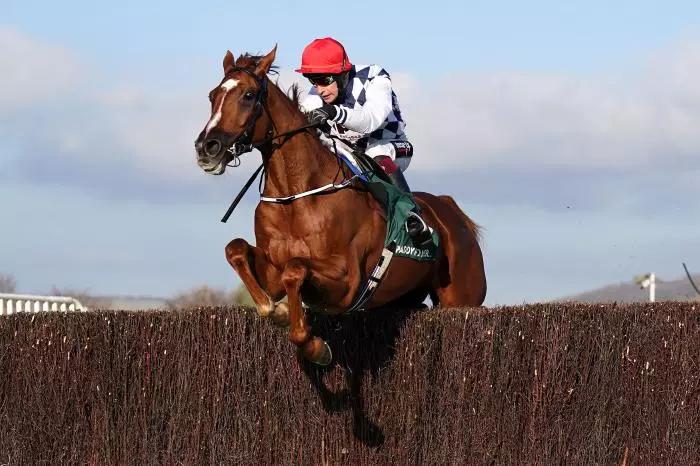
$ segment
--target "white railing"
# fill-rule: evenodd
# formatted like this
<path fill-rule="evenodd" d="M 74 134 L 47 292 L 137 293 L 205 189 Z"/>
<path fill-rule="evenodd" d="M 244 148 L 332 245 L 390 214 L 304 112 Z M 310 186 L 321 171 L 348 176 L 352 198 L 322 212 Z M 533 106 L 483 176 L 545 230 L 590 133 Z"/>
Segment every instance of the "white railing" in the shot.
<path fill-rule="evenodd" d="M 87 311 L 87 308 L 80 303 L 77 299 L 71 297 L 51 296 L 19 295 L 21 294 L 4 294 L 0 293 L 0 315 L 10 315 L 14 313 L 25 312 L 60 312 Z"/>

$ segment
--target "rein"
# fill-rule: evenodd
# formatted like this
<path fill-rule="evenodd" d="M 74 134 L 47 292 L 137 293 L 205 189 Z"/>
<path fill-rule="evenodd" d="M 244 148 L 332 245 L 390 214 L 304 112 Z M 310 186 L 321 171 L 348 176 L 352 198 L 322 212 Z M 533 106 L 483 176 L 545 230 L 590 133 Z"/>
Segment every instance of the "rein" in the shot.
<path fill-rule="evenodd" d="M 261 201 L 282 204 L 288 203 L 307 196 L 329 191 L 335 191 L 349 186 L 359 175 L 355 175 L 337 184 L 333 182 L 318 188 L 284 197 L 268 197 L 262 196 L 262 191 L 260 194 Z M 232 202 L 221 220 L 222 223 L 226 223 L 241 200 L 244 195 L 258 176 L 264 167 L 264 163 L 261 163 Z M 308 124 L 290 131 L 271 137 L 257 143 L 248 145 L 249 149 L 241 154 L 248 152 L 275 139 L 287 136 L 292 136 L 307 129 L 317 127 L 317 124 Z M 336 148 L 336 157 L 338 157 L 337 152 Z M 278 146 L 279 148 L 284 142 Z"/>

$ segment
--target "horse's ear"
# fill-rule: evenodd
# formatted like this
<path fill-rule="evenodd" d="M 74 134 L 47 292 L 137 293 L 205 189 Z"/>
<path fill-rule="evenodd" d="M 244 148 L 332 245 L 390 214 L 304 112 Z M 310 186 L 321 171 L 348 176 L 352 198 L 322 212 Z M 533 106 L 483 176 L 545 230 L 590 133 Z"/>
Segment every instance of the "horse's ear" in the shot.
<path fill-rule="evenodd" d="M 223 60 L 223 64 L 224 74 L 228 73 L 230 69 L 234 67 L 235 61 L 234 57 L 231 51 L 229 50 L 228 49 Z"/>
<path fill-rule="evenodd" d="M 275 47 L 266 55 L 260 60 L 255 70 L 255 74 L 261 78 L 265 76 L 269 71 L 275 59 L 277 46 L 276 44 Z"/>

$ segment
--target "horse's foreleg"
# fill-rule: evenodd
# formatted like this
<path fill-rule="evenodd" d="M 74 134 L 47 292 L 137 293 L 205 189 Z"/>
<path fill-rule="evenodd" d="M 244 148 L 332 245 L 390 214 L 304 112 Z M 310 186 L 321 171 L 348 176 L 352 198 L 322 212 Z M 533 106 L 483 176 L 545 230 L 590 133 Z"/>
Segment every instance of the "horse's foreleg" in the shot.
<path fill-rule="evenodd" d="M 254 301 L 259 315 L 264 317 L 275 311 L 275 301 L 284 297 L 284 288 L 281 281 L 281 273 L 278 269 L 268 262 L 263 251 L 259 248 L 252 246 L 240 237 L 230 242 L 225 249 L 227 260 L 238 274 Z"/>
<path fill-rule="evenodd" d="M 323 289 L 329 291 L 331 287 L 338 288 L 341 277 L 336 277 L 335 282 L 330 282 L 313 273 L 311 269 L 311 261 L 307 259 L 295 258 L 287 262 L 282 273 L 282 281 L 288 297 L 290 324 L 290 340 L 298 346 L 303 356 L 310 361 L 320 365 L 327 365 L 333 360 L 330 348 L 323 339 L 311 335 L 310 328 L 307 324 L 304 310 L 302 306 L 301 289 L 307 280 L 312 280 Z"/>

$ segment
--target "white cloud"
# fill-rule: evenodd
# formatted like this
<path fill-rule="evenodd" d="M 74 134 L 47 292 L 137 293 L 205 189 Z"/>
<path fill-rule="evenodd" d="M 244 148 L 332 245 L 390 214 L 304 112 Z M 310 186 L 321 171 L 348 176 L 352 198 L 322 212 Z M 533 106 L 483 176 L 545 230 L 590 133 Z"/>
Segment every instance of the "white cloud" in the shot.
<path fill-rule="evenodd" d="M 511 176 L 519 171 L 539 172 L 613 169 L 617 172 L 655 170 L 660 166 L 681 172 L 686 166 L 696 167 L 700 144 L 700 81 L 692 78 L 700 74 L 700 42 L 687 42 L 653 52 L 646 64 L 626 76 L 588 76 L 527 72 L 465 73 L 425 82 L 405 73 L 391 72 L 408 126 L 407 131 L 417 150 L 410 172 L 451 171 L 489 171 L 495 173 L 507 168 Z M 25 168 L 37 165 L 26 161 L 54 152 L 72 168 L 70 184 L 81 183 L 79 169 L 88 165 L 90 176 L 104 176 L 104 184 L 109 184 L 117 169 L 122 177 L 139 176 L 166 190 L 171 186 L 194 181 L 204 176 L 195 164 L 193 141 L 208 118 L 207 87 L 184 93 L 158 87 L 156 79 L 131 86 L 102 79 L 102 86 L 91 86 L 86 76 L 96 76 L 99 70 L 87 69 L 70 50 L 37 41 L 10 29 L 0 29 L 0 99 L 26 111 L 30 115 L 41 114 L 45 118 L 22 120 L 22 112 L 0 121 L 0 131 L 10 135 L 9 147 L 20 147 L 17 157 L 25 159 Z M 308 90 L 308 83 L 292 70 L 282 70 L 279 80 L 285 90 L 295 81 Z M 90 190 L 102 183 L 93 180 L 84 183 Z"/>
<path fill-rule="evenodd" d="M 195 162 L 194 141 L 208 115 L 208 103 L 204 91 L 198 99 L 191 95 L 169 95 L 165 93 L 157 94 L 125 90 L 100 97 L 100 101 L 104 111 L 109 117 L 109 121 L 111 137 L 119 143 L 123 157 L 137 170 L 165 179 L 182 182 L 183 178 L 192 179 L 202 174 Z"/>
<path fill-rule="evenodd" d="M 434 169 L 472 169 L 477 167 L 506 166 L 534 169 L 538 167 L 645 169 L 662 164 L 666 167 L 681 169 L 688 164 L 696 163 L 700 147 L 700 80 L 692 78 L 700 74 L 700 43 L 680 44 L 658 51 L 643 68 L 641 75 L 617 76 L 581 76 L 518 72 L 482 74 L 464 74 L 448 77 L 432 83 L 399 83 L 403 88 L 399 97 L 408 122 L 407 132 L 416 145 L 417 152 L 411 168 Z"/>
<path fill-rule="evenodd" d="M 84 70 L 75 54 L 65 48 L 36 40 L 8 27 L 0 27 L 0 110 L 11 111 L 14 106 L 32 103 L 39 103 L 46 99 L 55 99 L 67 91 L 75 88 L 75 83 Z"/>

